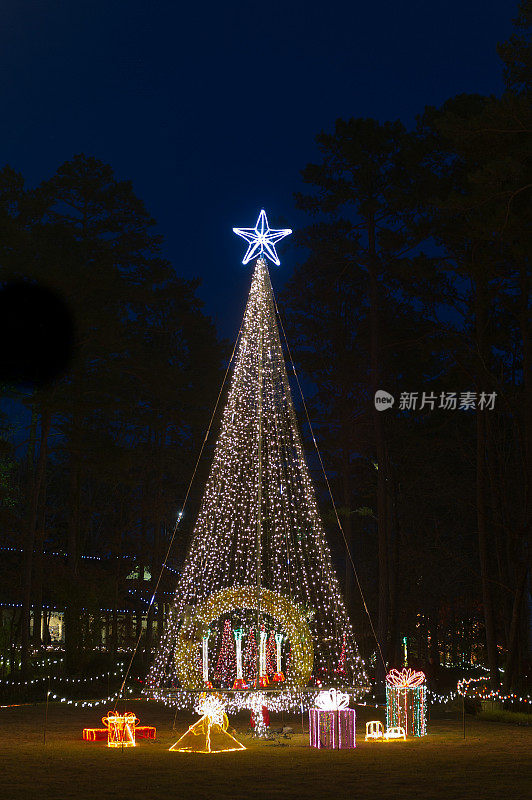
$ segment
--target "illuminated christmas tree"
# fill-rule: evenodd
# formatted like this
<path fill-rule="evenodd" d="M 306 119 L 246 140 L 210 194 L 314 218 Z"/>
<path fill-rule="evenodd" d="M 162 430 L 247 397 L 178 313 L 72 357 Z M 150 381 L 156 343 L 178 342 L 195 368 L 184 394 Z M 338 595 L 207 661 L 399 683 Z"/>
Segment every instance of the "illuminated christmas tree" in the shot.
<path fill-rule="evenodd" d="M 268 678 L 272 678 L 276 671 L 276 659 L 277 651 L 275 639 L 275 631 L 271 631 L 267 642 L 266 657 L 266 669 Z"/>
<path fill-rule="evenodd" d="M 257 673 L 258 648 L 253 629 L 251 628 L 247 637 L 246 645 L 243 656 L 244 678 L 251 684 L 256 679 Z"/>
<path fill-rule="evenodd" d="M 230 620 L 226 619 L 224 626 L 222 640 L 214 674 L 214 681 L 222 686 L 227 687 L 232 686 L 236 673 L 235 644 Z"/>
<path fill-rule="evenodd" d="M 291 656 L 286 685 L 297 684 L 294 669 L 307 656 L 309 664 L 300 670 L 298 680 L 306 682 L 312 673 L 335 684 L 340 679 L 335 670 L 341 657 L 346 682 L 356 687 L 368 684 L 333 566 L 300 438 L 280 340 L 276 307 L 265 256 L 278 265 L 275 245 L 289 230 L 270 231 L 265 213 L 261 212 L 255 229 L 233 229 L 250 243 L 243 264 L 257 256 L 249 296 L 235 355 L 232 378 L 212 464 L 189 551 L 176 592 L 174 609 L 170 613 L 147 684 L 153 690 L 185 682 L 185 662 L 189 657 L 191 640 L 200 636 L 201 624 L 210 624 L 214 608 L 219 618 L 235 613 L 234 620 L 242 617 L 242 606 L 256 614 L 257 630 L 262 624 L 284 633 Z M 276 597 L 288 616 L 297 617 L 302 635 L 290 637 L 282 619 L 265 618 Z M 251 632 L 244 652 L 245 677 L 249 679 L 250 656 Z M 302 653 L 303 631 L 308 630 L 310 643 Z M 230 588 L 242 588 L 242 592 L 230 592 Z"/>
<path fill-rule="evenodd" d="M 236 671 L 235 648 L 235 641 L 233 637 L 233 631 L 230 620 L 226 619 L 222 636 L 222 641 L 218 658 L 214 672 L 214 680 L 224 686 L 232 686 L 235 678 Z"/>

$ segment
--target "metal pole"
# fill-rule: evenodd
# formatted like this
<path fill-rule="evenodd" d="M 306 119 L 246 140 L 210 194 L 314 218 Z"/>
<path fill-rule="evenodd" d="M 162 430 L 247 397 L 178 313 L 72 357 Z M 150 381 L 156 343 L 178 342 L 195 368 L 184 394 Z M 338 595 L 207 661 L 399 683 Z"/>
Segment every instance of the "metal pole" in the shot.
<path fill-rule="evenodd" d="M 48 714 L 48 710 L 50 691 L 50 677 L 48 674 L 47 685 L 46 703 L 45 710 L 45 718 L 43 736 L 43 746 L 46 745 L 47 720 Z"/>
<path fill-rule="evenodd" d="M 463 725 L 463 737 L 465 740 L 466 736 L 466 730 L 465 709 L 465 697 L 466 696 L 462 695 L 462 705 Z"/>
<path fill-rule="evenodd" d="M 257 461 L 258 471 L 257 516 L 257 643 L 256 688 L 259 689 L 260 647 L 260 622 L 261 600 L 261 578 L 262 544 L 261 540 L 262 532 L 262 417 L 262 384 L 263 352 L 263 319 L 261 302 L 259 297 L 259 342 L 258 365 L 258 389 L 257 402 L 258 424 L 258 457 Z M 261 259 L 257 260 L 257 269 L 262 269 Z"/>

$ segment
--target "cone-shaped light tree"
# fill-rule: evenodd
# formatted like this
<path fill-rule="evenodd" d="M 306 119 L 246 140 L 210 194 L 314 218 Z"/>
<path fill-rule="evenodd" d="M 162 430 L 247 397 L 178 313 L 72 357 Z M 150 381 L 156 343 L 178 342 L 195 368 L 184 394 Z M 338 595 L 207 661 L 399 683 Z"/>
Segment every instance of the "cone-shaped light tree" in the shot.
<path fill-rule="evenodd" d="M 271 231 L 263 211 L 255 229 L 234 229 L 250 243 L 243 263 L 258 255 L 236 354 L 233 374 L 211 469 L 176 595 L 148 680 L 151 690 L 177 684 L 179 671 L 176 661 L 176 643 L 184 618 L 221 589 L 250 586 L 256 591 L 257 626 L 261 618 L 261 592 L 267 589 L 298 606 L 311 631 L 314 650 L 313 676 L 323 683 L 338 683 L 337 664 L 342 653 L 346 682 L 354 686 L 368 684 L 333 566 L 303 451 L 292 401 L 276 317 L 276 310 L 265 255 L 278 265 L 275 243 L 290 231 Z M 282 631 L 282 619 L 267 625 Z M 220 619 L 235 609 L 219 608 Z M 287 642 L 294 655 L 294 643 Z"/>

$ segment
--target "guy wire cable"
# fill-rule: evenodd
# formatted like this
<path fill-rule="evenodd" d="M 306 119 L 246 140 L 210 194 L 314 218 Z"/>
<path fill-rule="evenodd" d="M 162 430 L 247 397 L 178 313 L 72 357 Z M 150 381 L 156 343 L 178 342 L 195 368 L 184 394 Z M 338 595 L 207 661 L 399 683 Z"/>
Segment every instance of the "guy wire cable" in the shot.
<path fill-rule="evenodd" d="M 337 509 L 328 477 L 325 470 L 323 462 L 314 433 L 308 410 L 294 363 L 284 328 L 275 297 L 272 292 L 276 313 L 281 328 L 294 375 L 302 401 L 312 438 L 326 483 L 338 526 L 341 532 L 349 558 L 357 583 L 363 604 L 370 623 L 371 629 L 378 648 L 381 660 L 386 672 L 386 665 L 381 646 L 376 633 L 370 612 L 368 608 L 351 552 Z"/>
<path fill-rule="evenodd" d="M 216 401 L 193 471 L 185 496 L 182 506 L 177 518 L 160 572 L 148 606 L 147 612 L 148 614 L 155 600 L 156 594 L 173 545 L 173 544 L 190 492 L 205 446 L 210 433 L 213 422 L 227 378 L 233 361 L 244 323 L 243 319 L 236 337 L 232 352 L 224 375 Z M 115 711 L 122 694 L 127 679 L 135 656 L 138 650 L 143 631 L 141 630 L 137 640 L 115 703 Z"/>

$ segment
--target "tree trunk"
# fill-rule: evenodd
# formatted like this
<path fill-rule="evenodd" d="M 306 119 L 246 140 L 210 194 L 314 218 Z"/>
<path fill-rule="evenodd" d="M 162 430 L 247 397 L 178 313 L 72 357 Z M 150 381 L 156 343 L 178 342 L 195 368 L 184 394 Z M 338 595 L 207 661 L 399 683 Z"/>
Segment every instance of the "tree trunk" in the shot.
<path fill-rule="evenodd" d="M 526 563 L 521 566 L 514 597 L 508 642 L 507 662 L 505 668 L 504 687 L 507 693 L 513 684 L 518 647 L 519 637 L 519 625 L 521 617 L 522 602 L 528 569 Z"/>
<path fill-rule="evenodd" d="M 370 312 L 370 359 L 373 425 L 377 460 L 377 519 L 379 576 L 378 587 L 378 624 L 377 637 L 385 659 L 386 658 L 388 634 L 389 610 L 388 537 L 387 525 L 388 521 L 386 475 L 386 456 L 384 422 L 383 414 L 375 408 L 374 399 L 375 392 L 380 388 L 381 374 L 382 370 L 380 360 L 381 351 L 380 344 L 380 304 L 378 282 L 378 256 L 376 250 L 376 232 L 374 218 L 369 218 L 368 223 L 368 261 Z M 383 683 L 386 668 L 381 659 L 381 653 L 377 649 L 376 670 L 376 683 Z"/>
<path fill-rule="evenodd" d="M 21 658 L 22 674 L 27 677 L 29 673 L 30 651 L 30 620 L 32 591 L 33 559 L 39 503 L 40 494 L 46 468 L 47 446 L 51 420 L 51 414 L 49 410 L 41 409 L 41 427 L 40 448 L 33 481 L 29 506 L 29 514 L 24 552 L 23 581 L 23 595 L 21 621 Z"/>
<path fill-rule="evenodd" d="M 492 688 L 499 686 L 499 679 L 494 615 L 487 524 L 487 505 L 486 501 L 487 485 L 487 453 L 488 443 L 486 419 L 486 411 L 477 408 L 476 415 L 476 507 L 480 566 L 487 652 Z M 485 274 L 480 272 L 475 284 L 475 328 L 478 357 L 477 376 L 477 393 L 488 389 L 486 382 L 489 376 L 487 369 L 489 358 L 486 334 L 488 311 L 487 288 Z"/>
<path fill-rule="evenodd" d="M 69 499 L 69 508 L 67 556 L 67 570 L 69 581 L 69 599 L 66 604 L 64 618 L 65 644 L 65 665 L 68 672 L 75 672 L 79 666 L 81 655 L 81 609 L 80 594 L 78 585 L 79 575 L 78 569 L 79 563 L 79 529 L 81 478 L 80 451 L 80 428 L 78 419 L 73 419 L 70 466 Z"/>
<path fill-rule="evenodd" d="M 42 635 L 43 619 L 42 607 L 43 585 L 43 564 L 46 515 L 46 502 L 47 484 L 45 475 L 43 480 L 39 504 L 34 553 L 34 576 L 33 599 L 34 612 L 33 643 L 35 647 L 40 647 L 43 643 Z"/>

